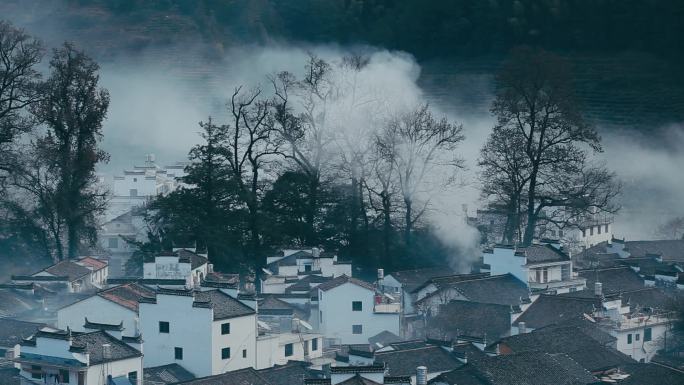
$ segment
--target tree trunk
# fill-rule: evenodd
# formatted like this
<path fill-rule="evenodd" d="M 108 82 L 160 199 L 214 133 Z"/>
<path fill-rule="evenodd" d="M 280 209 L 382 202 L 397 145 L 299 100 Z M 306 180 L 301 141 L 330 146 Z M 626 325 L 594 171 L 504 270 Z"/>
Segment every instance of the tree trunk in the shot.
<path fill-rule="evenodd" d="M 390 245 L 392 228 L 391 221 L 391 203 L 389 195 L 385 190 L 381 194 L 382 199 L 383 213 L 383 248 L 385 261 L 389 261 L 390 255 Z"/>
<path fill-rule="evenodd" d="M 307 232 L 306 238 L 307 246 L 314 246 L 317 244 L 317 240 L 315 226 L 315 222 L 318 205 L 319 183 L 318 177 L 312 176 L 309 185 L 309 206 L 307 210 L 306 216 Z"/>
<path fill-rule="evenodd" d="M 526 247 L 531 245 L 533 241 L 535 235 L 536 221 L 535 204 L 536 196 L 535 192 L 536 186 L 536 171 L 530 179 L 528 196 L 527 205 L 527 221 L 524 234 L 522 245 Z"/>
<path fill-rule="evenodd" d="M 404 239 L 407 250 L 411 246 L 411 242 L 412 222 L 412 201 L 409 197 L 404 199 L 406 212 L 405 213 L 405 222 Z"/>

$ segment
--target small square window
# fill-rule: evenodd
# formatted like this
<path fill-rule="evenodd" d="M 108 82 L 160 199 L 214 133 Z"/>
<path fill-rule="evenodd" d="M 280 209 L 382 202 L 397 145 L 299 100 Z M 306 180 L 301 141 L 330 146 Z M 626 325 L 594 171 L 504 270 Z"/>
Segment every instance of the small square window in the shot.
<path fill-rule="evenodd" d="M 311 340 L 311 350 L 313 351 L 317 351 L 318 349 L 318 340 L 317 338 L 313 338 L 315 339 Z"/>
<path fill-rule="evenodd" d="M 353 334 L 361 334 L 363 333 L 363 329 L 362 325 L 352 325 L 352 330 Z"/>
<path fill-rule="evenodd" d="M 175 347 L 174 350 L 174 356 L 176 360 L 183 360 L 183 348 L 179 347 Z"/>
<path fill-rule="evenodd" d="M 223 323 L 221 326 L 221 334 L 223 335 L 230 334 L 230 323 Z"/>
<path fill-rule="evenodd" d="M 291 343 L 287 344 L 286 344 L 284 348 L 285 357 L 288 357 L 293 355 L 293 344 Z"/>
<path fill-rule="evenodd" d="M 243 358 L 247 358 L 247 351 L 248 350 L 244 349 L 242 351 L 242 356 Z"/>
<path fill-rule="evenodd" d="M 159 324 L 159 333 L 169 333 L 170 331 L 170 326 L 169 322 L 165 321 L 160 321 Z"/>
<path fill-rule="evenodd" d="M 307 272 L 311 272 L 312 270 L 312 265 L 310 264 L 305 264 L 304 267 L 304 271 Z"/>
<path fill-rule="evenodd" d="M 225 360 L 230 358 L 231 352 L 229 347 L 225 348 L 224 347 L 221 351 L 221 358 Z"/>
<path fill-rule="evenodd" d="M 360 301 L 353 301 L 352 304 L 352 310 L 355 311 L 362 311 L 362 302 Z"/>
<path fill-rule="evenodd" d="M 644 342 L 647 342 L 652 340 L 652 328 L 645 328 L 644 331 Z"/>

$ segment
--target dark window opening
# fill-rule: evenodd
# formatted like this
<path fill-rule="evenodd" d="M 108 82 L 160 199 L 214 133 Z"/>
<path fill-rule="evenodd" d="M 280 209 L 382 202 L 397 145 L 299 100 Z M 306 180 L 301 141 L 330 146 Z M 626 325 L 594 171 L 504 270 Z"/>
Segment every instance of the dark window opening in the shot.
<path fill-rule="evenodd" d="M 644 331 L 644 342 L 647 342 L 652 340 L 652 328 L 645 328 Z"/>
<path fill-rule="evenodd" d="M 352 310 L 355 311 L 362 311 L 362 302 L 360 301 L 353 301 L 352 304 Z"/>
<path fill-rule="evenodd" d="M 179 347 L 175 347 L 174 350 L 174 355 L 176 360 L 183 360 L 183 349 Z"/>
<path fill-rule="evenodd" d="M 70 381 L 70 374 L 68 370 L 59 369 L 59 374 L 60 382 L 63 383 L 69 383 Z"/>
<path fill-rule="evenodd" d="M 221 358 L 224 359 L 229 359 L 231 354 L 230 349 L 228 346 L 227 348 L 223 348 L 221 351 Z"/>
<path fill-rule="evenodd" d="M 164 321 L 160 321 L 159 324 L 159 332 L 162 333 L 169 333 L 170 331 L 170 326 L 169 322 Z"/>
<path fill-rule="evenodd" d="M 242 351 L 242 357 L 245 358 L 247 357 L 247 351 L 248 350 L 244 349 Z"/>
<path fill-rule="evenodd" d="M 285 352 L 285 357 L 288 357 L 293 355 L 293 344 L 291 343 L 287 344 L 286 344 L 284 348 Z"/>
<path fill-rule="evenodd" d="M 230 323 L 223 323 L 221 326 L 221 334 L 223 335 L 230 334 Z"/>
<path fill-rule="evenodd" d="M 363 329 L 362 325 L 352 325 L 352 330 L 353 334 L 361 334 L 363 333 Z"/>
<path fill-rule="evenodd" d="M 317 351 L 318 349 L 318 339 L 316 338 L 312 340 L 311 341 L 311 350 L 313 351 Z"/>

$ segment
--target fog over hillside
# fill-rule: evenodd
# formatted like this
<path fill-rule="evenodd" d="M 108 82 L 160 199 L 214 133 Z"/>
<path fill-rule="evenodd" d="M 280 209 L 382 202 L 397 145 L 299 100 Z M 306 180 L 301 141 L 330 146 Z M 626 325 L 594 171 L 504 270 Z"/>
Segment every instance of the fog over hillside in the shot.
<path fill-rule="evenodd" d="M 377 66 L 384 66 L 388 88 L 426 98 L 439 112 L 464 125 L 466 140 L 459 150 L 466 163 L 459 186 L 434 198 L 448 204 L 449 209 L 439 213 L 447 219 L 434 218 L 446 229 L 462 219 L 464 205 L 468 206 L 471 216 L 478 203 L 476 159 L 480 148 L 494 123 L 488 110 L 494 88 L 493 75 L 501 60 L 499 55 L 419 61 L 410 53 L 388 50 L 381 47 L 342 45 L 332 41 L 328 44 L 280 43 L 236 44 L 218 48 L 202 38 L 202 31 L 191 28 L 182 20 L 148 22 L 138 30 L 132 28 L 118 31 L 122 37 L 140 36 L 145 41 L 132 48 L 117 40 L 117 30 L 104 30 L 98 35 L 83 32 L 97 30 L 92 24 L 69 23 L 89 15 L 104 17 L 98 8 L 70 8 L 69 16 L 49 22 L 51 14 L 67 6 L 60 2 L 51 2 L 52 9 L 39 1 L 31 1 L 21 6 L 9 1 L 4 8 L 19 24 L 51 45 L 65 39 L 74 40 L 100 60 L 102 85 L 111 91 L 112 102 L 105 125 L 103 146 L 111 155 L 111 162 L 101 166 L 100 172 L 110 175 L 143 160 L 145 153 L 155 153 L 160 161 L 169 163 L 185 159 L 188 150 L 197 140 L 198 122 L 211 115 L 220 120 L 226 112 L 224 104 L 235 86 L 266 86 L 266 76 L 280 70 L 300 70 L 309 51 L 334 62 L 346 55 L 362 53 L 378 58 Z M 684 214 L 680 199 L 684 191 L 680 168 L 684 161 L 682 126 L 682 76 L 672 72 L 672 65 L 649 54 L 593 55 L 568 55 L 575 68 L 577 92 L 589 118 L 597 127 L 603 138 L 604 152 L 599 157 L 618 173 L 624 182 L 623 210 L 615 228 L 616 235 L 631 238 L 653 234 L 656 226 L 671 216 Z M 173 36 L 184 36 L 175 40 L 160 39 L 148 31 L 173 27 L 185 31 Z M 456 231 L 448 230 L 452 235 L 464 233 L 459 226 Z M 615 63 L 622 63 L 616 72 L 610 69 Z"/>

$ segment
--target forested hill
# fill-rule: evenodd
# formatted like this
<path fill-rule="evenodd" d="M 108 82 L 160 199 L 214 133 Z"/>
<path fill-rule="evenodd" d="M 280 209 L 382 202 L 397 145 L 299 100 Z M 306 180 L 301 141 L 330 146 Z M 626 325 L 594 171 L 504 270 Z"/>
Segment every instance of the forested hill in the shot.
<path fill-rule="evenodd" d="M 422 0 L 2 0 L 0 13 L 15 15 L 34 25 L 54 24 L 68 33 L 91 37 L 95 46 L 104 50 L 118 46 L 137 48 L 150 44 L 200 37 L 218 49 L 238 43 L 260 43 L 276 41 L 333 42 L 344 44 L 368 44 L 407 51 L 422 59 L 452 55 L 472 55 L 506 53 L 511 46 L 522 44 L 539 44 L 548 49 L 587 52 L 647 51 L 662 56 L 681 58 L 684 53 L 684 1 L 671 0 Z"/>

